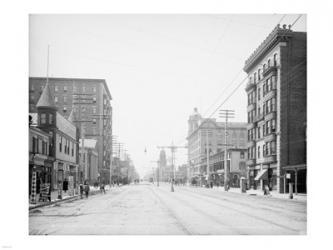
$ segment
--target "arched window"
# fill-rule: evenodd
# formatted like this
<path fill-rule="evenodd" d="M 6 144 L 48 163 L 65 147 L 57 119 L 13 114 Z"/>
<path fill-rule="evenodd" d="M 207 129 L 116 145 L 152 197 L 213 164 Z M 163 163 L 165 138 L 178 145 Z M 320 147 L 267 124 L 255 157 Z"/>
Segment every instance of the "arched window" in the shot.
<path fill-rule="evenodd" d="M 262 79 L 261 78 L 261 71 L 262 70 L 258 69 L 258 80 Z"/>
<path fill-rule="evenodd" d="M 269 58 L 268 63 L 268 67 L 269 69 L 270 65 L 271 60 Z"/>
<path fill-rule="evenodd" d="M 274 62 L 274 66 L 277 66 L 277 54 L 274 54 L 274 59 L 273 57 Z"/>
<path fill-rule="evenodd" d="M 254 83 L 256 83 L 256 73 L 254 73 Z"/>
<path fill-rule="evenodd" d="M 267 70 L 266 69 L 266 64 L 264 64 L 263 67 L 263 71 Z"/>

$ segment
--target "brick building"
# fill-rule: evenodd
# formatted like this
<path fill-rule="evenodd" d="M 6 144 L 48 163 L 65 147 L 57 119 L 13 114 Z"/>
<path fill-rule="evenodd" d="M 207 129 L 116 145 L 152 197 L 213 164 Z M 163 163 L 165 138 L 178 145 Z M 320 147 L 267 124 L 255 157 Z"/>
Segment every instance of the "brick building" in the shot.
<path fill-rule="evenodd" d="M 202 118 L 197 109 L 194 109 L 194 113 L 190 117 L 188 122 L 189 126 L 187 141 L 188 141 L 188 151 L 189 173 L 189 179 L 196 177 L 200 178 L 207 174 L 207 164 L 202 160 L 207 157 L 207 149 L 209 150 L 209 154 L 212 155 L 220 152 L 224 150 L 225 136 L 225 122 L 218 122 L 214 119 Z M 247 139 L 246 138 L 247 124 L 239 122 L 228 122 L 228 131 L 227 144 L 232 148 L 246 148 Z"/>
<path fill-rule="evenodd" d="M 248 83 L 246 87 L 248 98 L 248 155 L 249 159 L 247 163 L 250 175 L 250 186 L 255 187 L 262 187 L 267 184 L 272 189 L 281 192 L 288 191 L 288 182 L 294 183 L 295 192 L 306 192 L 306 68 L 306 32 L 294 32 L 284 24 L 282 28 L 278 25 L 245 62 L 244 70 L 248 75 Z M 286 173 L 291 173 L 291 179 L 286 180 Z"/>
<path fill-rule="evenodd" d="M 112 98 L 110 92 L 104 79 L 92 79 L 70 78 L 49 78 L 50 92 L 59 113 L 67 119 L 74 110 L 75 118 L 73 121 L 82 131 L 81 135 L 88 139 L 93 139 L 97 140 L 97 144 L 96 148 L 98 153 L 98 170 L 100 175 L 106 180 L 110 180 L 110 170 L 112 151 L 112 111 L 111 102 Z M 36 112 L 36 104 L 39 99 L 46 82 L 46 78 L 40 77 L 29 77 L 29 112 L 32 113 Z"/>

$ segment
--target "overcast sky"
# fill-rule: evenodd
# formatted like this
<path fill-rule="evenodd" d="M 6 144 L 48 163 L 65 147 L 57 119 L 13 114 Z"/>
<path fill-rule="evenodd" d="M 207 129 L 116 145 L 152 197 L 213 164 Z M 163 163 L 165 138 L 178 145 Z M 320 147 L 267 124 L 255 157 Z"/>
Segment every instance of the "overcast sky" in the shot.
<path fill-rule="evenodd" d="M 157 161 L 159 154 L 157 145 L 185 145 L 186 141 L 188 117 L 196 106 L 204 117 L 208 117 L 246 76 L 242 70 L 244 62 L 253 51 L 266 37 L 283 17 L 281 24 L 292 24 L 298 16 L 278 14 L 265 15 L 119 15 L 30 15 L 30 76 L 46 76 L 46 58 L 48 43 L 51 47 L 50 56 L 50 76 L 57 77 L 102 78 L 106 80 L 113 99 L 113 132 L 125 146 L 141 176 L 157 164 L 150 161 Z M 234 109 L 236 113 L 235 121 L 246 122 L 246 112 L 247 102 L 244 83 L 222 108 Z M 306 31 L 306 17 L 304 14 L 291 29 L 298 31 Z M 187 150 L 181 149 L 176 154 L 176 165 L 187 162 Z M 171 152 L 166 150 L 168 158 Z M 211 117 L 217 118 L 217 113 Z M 147 154 L 143 153 L 147 147 Z"/>

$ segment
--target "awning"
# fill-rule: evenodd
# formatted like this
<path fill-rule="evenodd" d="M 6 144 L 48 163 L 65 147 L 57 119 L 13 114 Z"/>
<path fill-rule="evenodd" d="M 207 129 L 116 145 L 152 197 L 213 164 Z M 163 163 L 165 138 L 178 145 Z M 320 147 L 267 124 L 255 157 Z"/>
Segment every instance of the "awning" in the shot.
<path fill-rule="evenodd" d="M 267 175 L 267 169 L 264 169 L 260 171 L 255 178 L 255 181 L 257 181 L 266 177 Z"/>

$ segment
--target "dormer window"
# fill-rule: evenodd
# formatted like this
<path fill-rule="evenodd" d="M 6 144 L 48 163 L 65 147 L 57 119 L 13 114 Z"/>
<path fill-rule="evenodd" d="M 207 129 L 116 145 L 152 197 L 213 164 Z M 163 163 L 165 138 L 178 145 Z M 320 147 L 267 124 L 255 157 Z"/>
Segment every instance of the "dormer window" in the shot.
<path fill-rule="evenodd" d="M 46 124 L 46 115 L 47 114 L 43 113 L 41 115 L 41 124 Z"/>
<path fill-rule="evenodd" d="M 49 124 L 52 124 L 53 122 L 53 115 L 51 114 L 49 114 Z"/>

